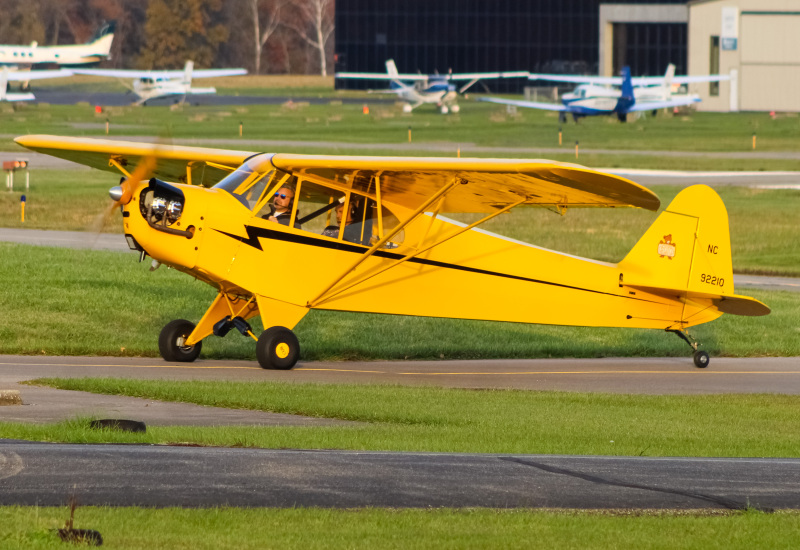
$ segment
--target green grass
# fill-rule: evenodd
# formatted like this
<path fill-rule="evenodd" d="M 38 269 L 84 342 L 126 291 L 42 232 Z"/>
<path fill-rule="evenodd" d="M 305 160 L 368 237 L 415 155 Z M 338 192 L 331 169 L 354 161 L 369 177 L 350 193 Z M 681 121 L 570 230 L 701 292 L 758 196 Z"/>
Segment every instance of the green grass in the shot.
<path fill-rule="evenodd" d="M 709 549 L 793 548 L 800 544 L 800 514 L 790 510 L 769 514 L 758 512 L 647 512 L 643 513 L 464 509 L 409 510 L 265 509 L 161 509 L 82 507 L 75 512 L 75 528 L 98 530 L 104 537 L 104 546 L 128 550 L 175 549 L 196 549 L 200 550 L 286 548 L 322 549 L 345 548 L 395 549 L 532 548 L 570 549 L 574 548 Z M 69 512 L 66 508 L 0 507 L 0 545 L 10 550 L 65 548 L 54 532 L 63 526 Z"/>
<path fill-rule="evenodd" d="M 140 397 L 150 400 L 185 402 L 236 409 L 256 410 L 362 422 L 356 426 L 308 427 L 149 427 L 146 435 L 89 429 L 86 421 L 76 420 L 49 425 L 2 424 L 2 433 L 8 438 L 84 443 L 125 442 L 148 444 L 190 442 L 206 445 L 281 448 L 348 449 L 352 450 L 646 456 L 800 457 L 800 434 L 793 419 L 800 404 L 799 396 L 773 395 L 653 396 L 507 390 L 474 390 L 425 387 L 247 382 L 140 380 L 100 378 L 39 379 L 30 383 L 71 390 Z"/>
<path fill-rule="evenodd" d="M 407 116 L 394 104 L 373 105 L 369 115 L 364 115 L 360 104 L 343 104 L 335 94 L 327 105 L 311 105 L 297 101 L 291 106 L 259 106 L 109 107 L 101 114 L 96 114 L 92 106 L 27 105 L 5 106 L 0 113 L 3 134 L 51 133 L 67 135 L 105 136 L 105 120 L 110 120 L 112 138 L 129 135 L 170 135 L 176 139 L 197 137 L 234 139 L 238 137 L 239 122 L 244 122 L 244 134 L 247 139 L 326 140 L 338 143 L 406 143 L 409 126 L 415 143 L 452 143 L 454 155 L 458 144 L 524 148 L 558 147 L 558 128 L 562 128 L 564 158 L 574 159 L 574 145 L 577 140 L 582 150 L 598 149 L 700 152 L 739 152 L 751 169 L 800 169 L 800 160 L 795 157 L 785 161 L 751 159 L 753 132 L 758 134 L 758 152 L 796 152 L 800 117 L 787 115 L 772 119 L 767 113 L 696 113 L 689 117 L 658 116 L 620 124 L 613 118 L 591 117 L 576 124 L 559 125 L 555 113 L 521 109 L 509 116 L 503 106 L 465 101 L 460 115 L 442 116 L 433 109 L 422 108 Z M 684 158 L 654 154 L 648 163 L 666 167 L 685 169 Z M 743 169 L 742 160 L 713 159 L 711 165 L 717 169 Z M 16 150 L 10 140 L 2 144 L 5 150 Z M 580 161 L 596 167 L 591 156 Z M 363 95 L 368 104 L 371 96 Z"/>
<path fill-rule="evenodd" d="M 0 279 L 4 280 L 0 298 L 0 354 L 156 356 L 158 332 L 169 321 L 178 317 L 198 321 L 216 294 L 213 288 L 166 267 L 150 273 L 147 262 L 139 264 L 136 254 L 37 247 L 0 243 Z M 302 360 L 567 357 L 636 356 L 688 356 L 689 348 L 677 338 L 660 331 L 567 327 L 317 311 L 310 312 L 295 329 L 302 345 Z M 692 332 L 712 356 L 800 356 L 800 293 L 747 291 L 774 308 L 771 316 L 751 318 L 726 315 L 714 322 L 696 327 Z M 255 359 L 253 342 L 233 331 L 225 338 L 210 337 L 204 341 L 203 358 Z M 259 333 L 261 324 L 256 321 L 253 328 Z"/>

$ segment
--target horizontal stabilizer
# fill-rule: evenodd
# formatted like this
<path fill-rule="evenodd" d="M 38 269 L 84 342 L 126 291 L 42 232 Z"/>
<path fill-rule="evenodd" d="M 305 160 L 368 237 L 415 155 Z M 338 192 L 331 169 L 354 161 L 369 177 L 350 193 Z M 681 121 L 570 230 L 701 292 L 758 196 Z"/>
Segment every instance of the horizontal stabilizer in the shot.
<path fill-rule="evenodd" d="M 681 297 L 695 302 L 710 301 L 713 307 L 723 313 L 745 316 L 761 316 L 769 314 L 772 310 L 766 305 L 755 298 L 739 295 L 724 295 L 711 293 L 682 291 L 677 289 L 633 284 L 625 284 L 626 287 L 666 297 Z"/>

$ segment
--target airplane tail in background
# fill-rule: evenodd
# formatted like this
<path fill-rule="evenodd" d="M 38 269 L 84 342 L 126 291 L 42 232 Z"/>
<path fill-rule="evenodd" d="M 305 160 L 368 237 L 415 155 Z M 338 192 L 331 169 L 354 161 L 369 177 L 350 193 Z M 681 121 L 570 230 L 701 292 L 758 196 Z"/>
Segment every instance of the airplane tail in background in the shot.
<path fill-rule="evenodd" d="M 95 55 L 103 56 L 110 59 L 110 52 L 116 28 L 116 21 L 110 21 L 101 27 L 93 37 L 87 43 L 87 45 L 91 45 L 95 47 L 93 53 Z"/>
<path fill-rule="evenodd" d="M 667 68 L 664 79 L 664 85 L 667 92 L 667 99 L 671 98 L 672 90 L 672 82 L 675 75 L 675 70 L 676 68 L 674 64 L 670 63 Z"/>
<path fill-rule="evenodd" d="M 622 77 L 621 94 L 622 98 L 627 99 L 627 98 L 632 99 L 634 98 L 634 91 L 629 67 L 625 66 L 622 70 Z"/>
<path fill-rule="evenodd" d="M 187 60 L 185 65 L 184 72 L 184 76 L 183 81 L 186 86 L 191 87 L 192 79 L 193 65 L 193 61 Z"/>
<path fill-rule="evenodd" d="M 387 73 L 392 79 L 399 80 L 399 72 L 393 59 L 386 60 Z"/>
<path fill-rule="evenodd" d="M 683 298 L 682 311 L 675 311 L 673 323 L 665 328 L 678 329 L 710 321 L 725 313 L 751 316 L 766 315 L 770 309 L 758 300 L 734 294 L 731 252 L 727 211 L 719 195 L 707 185 L 695 185 L 681 191 L 655 221 L 626 257 L 618 265 L 620 269 L 620 286 L 630 288 L 632 292 L 644 292 L 657 295 Z"/>

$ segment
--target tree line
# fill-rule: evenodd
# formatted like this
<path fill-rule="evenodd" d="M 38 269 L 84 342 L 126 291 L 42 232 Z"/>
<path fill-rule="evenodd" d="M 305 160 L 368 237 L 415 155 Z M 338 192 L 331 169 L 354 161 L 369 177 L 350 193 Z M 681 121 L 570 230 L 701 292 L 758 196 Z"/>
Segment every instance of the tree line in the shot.
<path fill-rule="evenodd" d="M 255 74 L 330 74 L 333 56 L 334 0 L 0 0 L 0 44 L 29 44 L 34 41 L 41 45 L 86 43 L 105 21 L 116 20 L 117 26 L 110 59 L 102 64 L 107 68 L 174 69 L 183 67 L 186 60 L 193 60 L 196 67 L 244 67 Z"/>

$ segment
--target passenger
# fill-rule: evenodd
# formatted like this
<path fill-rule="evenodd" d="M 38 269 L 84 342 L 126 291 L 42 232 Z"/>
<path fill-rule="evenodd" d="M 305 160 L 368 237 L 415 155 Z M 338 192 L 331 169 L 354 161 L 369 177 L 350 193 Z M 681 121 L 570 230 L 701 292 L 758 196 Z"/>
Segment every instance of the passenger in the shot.
<path fill-rule="evenodd" d="M 339 232 L 342 222 L 344 207 L 344 203 L 340 203 L 335 207 L 335 211 L 337 220 L 337 225 L 330 225 L 323 230 L 322 235 L 334 238 L 338 237 Z M 352 204 L 345 221 L 345 227 L 352 222 Z"/>
<path fill-rule="evenodd" d="M 289 187 L 281 187 L 275 194 L 270 209 L 270 213 L 261 216 L 269 221 L 276 222 L 283 225 L 288 226 L 290 222 L 293 202 L 295 194 L 293 188 Z M 295 227 L 299 228 L 299 224 L 295 223 Z"/>

